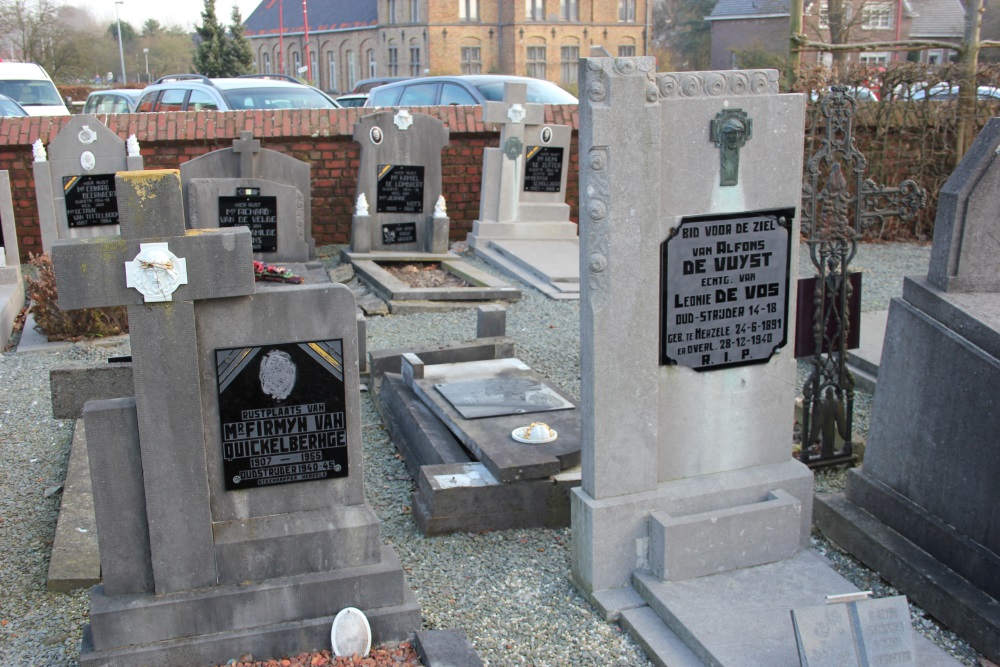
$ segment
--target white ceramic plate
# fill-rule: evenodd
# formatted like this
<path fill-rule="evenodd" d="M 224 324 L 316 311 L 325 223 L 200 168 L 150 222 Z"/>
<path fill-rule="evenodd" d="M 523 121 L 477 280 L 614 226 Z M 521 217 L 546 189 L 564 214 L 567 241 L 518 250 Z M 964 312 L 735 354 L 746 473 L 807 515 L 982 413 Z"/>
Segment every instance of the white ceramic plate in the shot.
<path fill-rule="evenodd" d="M 370 652 L 372 635 L 369 623 L 363 612 L 353 607 L 346 607 L 335 616 L 331 631 L 331 642 L 334 655 L 349 657 L 356 654 L 364 658 Z"/>

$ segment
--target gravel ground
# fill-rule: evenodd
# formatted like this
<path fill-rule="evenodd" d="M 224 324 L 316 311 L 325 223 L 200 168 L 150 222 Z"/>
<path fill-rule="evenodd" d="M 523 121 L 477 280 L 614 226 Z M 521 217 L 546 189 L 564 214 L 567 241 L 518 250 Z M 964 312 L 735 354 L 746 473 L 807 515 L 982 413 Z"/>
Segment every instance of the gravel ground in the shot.
<path fill-rule="evenodd" d="M 366 393 L 362 395 L 366 496 L 382 521 L 382 539 L 395 547 L 423 609 L 423 627 L 429 629 L 463 627 L 488 665 L 623 665 L 645 667 L 651 664 L 636 644 L 616 627 L 601 620 L 568 582 L 570 530 L 518 530 L 424 538 L 410 517 L 410 495 L 413 485 Z M 52 594 L 45 591 L 46 571 L 61 495 L 45 492 L 61 484 L 67 464 L 72 423 L 51 418 L 47 375 L 51 368 L 100 364 L 109 356 L 128 353 L 127 343 L 111 348 L 80 343 L 63 352 L 0 355 L 0 381 L 4 398 L 0 411 L 0 441 L 5 463 L 0 480 L 0 573 L 4 591 L 0 601 L 0 666 L 74 665 L 89 605 L 87 593 Z M 516 340 L 520 357 L 550 381 L 579 396 L 578 303 L 550 300 L 527 288 L 523 299 L 510 307 L 507 320 L 508 334 Z M 864 271 L 864 309 L 881 310 L 901 289 L 900 275 L 925 273 L 930 248 L 912 245 L 863 245 L 853 265 Z M 463 340 L 475 337 L 474 312 L 377 317 L 368 322 L 369 349 Z M 895 594 L 889 586 L 819 537 L 812 547 L 832 559 L 838 569 L 862 589 L 874 589 L 879 596 Z M 969 665 L 978 665 L 974 651 L 912 608 L 915 626 Z M 858 433 L 866 433 L 870 398 L 862 395 L 856 408 Z M 818 489 L 839 488 L 842 470 L 818 474 Z M 802 276 L 811 273 L 807 255 L 802 253 Z"/>

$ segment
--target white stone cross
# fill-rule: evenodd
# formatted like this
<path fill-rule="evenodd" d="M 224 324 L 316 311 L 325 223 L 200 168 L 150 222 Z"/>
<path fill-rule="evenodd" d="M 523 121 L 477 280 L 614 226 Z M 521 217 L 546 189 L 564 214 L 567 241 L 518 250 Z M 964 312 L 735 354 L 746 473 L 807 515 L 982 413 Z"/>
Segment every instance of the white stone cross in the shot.
<path fill-rule="evenodd" d="M 487 101 L 483 114 L 484 123 L 502 124 L 500 147 L 509 159 L 516 160 L 523 154 L 523 145 L 526 125 L 541 125 L 544 121 L 544 104 L 527 103 L 527 85 L 522 83 L 506 83 L 504 87 L 504 102 Z"/>

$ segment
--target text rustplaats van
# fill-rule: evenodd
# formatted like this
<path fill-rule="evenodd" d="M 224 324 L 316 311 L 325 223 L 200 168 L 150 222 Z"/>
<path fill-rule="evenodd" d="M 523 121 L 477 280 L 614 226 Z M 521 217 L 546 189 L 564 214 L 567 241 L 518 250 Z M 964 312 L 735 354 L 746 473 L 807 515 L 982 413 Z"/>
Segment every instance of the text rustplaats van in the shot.
<path fill-rule="evenodd" d="M 32 116 L 61 115 L 70 115 L 68 110 L 53 82 L 42 67 L 33 63 L 20 63 L 0 62 L 0 92 L 15 100 Z"/>

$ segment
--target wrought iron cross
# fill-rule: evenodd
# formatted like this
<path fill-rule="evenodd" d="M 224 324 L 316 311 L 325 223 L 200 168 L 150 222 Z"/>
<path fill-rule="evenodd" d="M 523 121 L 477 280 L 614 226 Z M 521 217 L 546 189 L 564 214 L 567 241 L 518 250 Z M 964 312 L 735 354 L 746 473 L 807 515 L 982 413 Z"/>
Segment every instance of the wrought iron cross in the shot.
<path fill-rule="evenodd" d="M 857 251 L 857 243 L 865 229 L 894 215 L 909 222 L 926 203 L 926 191 L 910 179 L 893 188 L 882 187 L 864 176 L 867 166 L 867 159 L 855 146 L 852 130 L 857 101 L 847 93 L 847 87 L 834 85 L 821 103 L 821 113 L 826 118 L 825 133 L 819 149 L 807 162 L 803 188 L 801 228 L 807 234 L 810 257 L 818 273 L 813 301 L 815 306 L 813 328 L 816 350 L 811 359 L 812 368 L 804 387 L 801 461 L 813 467 L 851 462 L 853 458 L 854 377 L 847 367 L 847 345 L 849 330 L 849 302 L 852 290 L 847 268 Z M 844 447 L 836 452 L 835 441 L 837 434 L 844 440 Z M 831 321 L 838 322 L 831 334 L 826 323 Z M 818 452 L 809 451 L 817 440 L 820 444 Z"/>

